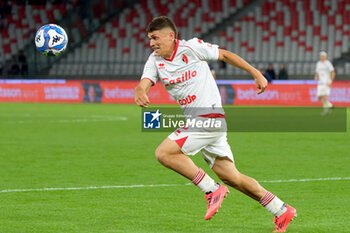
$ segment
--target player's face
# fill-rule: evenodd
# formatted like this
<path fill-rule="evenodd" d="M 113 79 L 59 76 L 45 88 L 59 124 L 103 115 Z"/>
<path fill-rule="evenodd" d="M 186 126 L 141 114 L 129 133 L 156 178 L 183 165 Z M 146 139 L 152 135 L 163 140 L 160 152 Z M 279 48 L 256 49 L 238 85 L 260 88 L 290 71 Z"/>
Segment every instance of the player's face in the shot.
<path fill-rule="evenodd" d="M 88 92 L 89 102 L 95 102 L 96 98 L 96 94 L 94 86 L 90 85 L 88 89 Z"/>
<path fill-rule="evenodd" d="M 320 55 L 320 59 L 321 61 L 325 61 L 327 57 L 324 55 Z"/>
<path fill-rule="evenodd" d="M 172 55 L 174 42 L 175 38 L 174 37 L 174 32 L 170 30 L 167 28 L 163 29 L 154 31 L 147 34 L 150 41 L 150 45 L 153 50 L 155 51 L 156 55 L 164 57 L 169 57 Z"/>

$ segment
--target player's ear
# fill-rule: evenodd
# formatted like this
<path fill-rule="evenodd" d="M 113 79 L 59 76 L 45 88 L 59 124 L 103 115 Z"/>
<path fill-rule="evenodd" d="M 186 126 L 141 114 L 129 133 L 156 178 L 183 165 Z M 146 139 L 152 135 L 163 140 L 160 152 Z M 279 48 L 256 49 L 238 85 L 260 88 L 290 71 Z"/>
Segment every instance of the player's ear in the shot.
<path fill-rule="evenodd" d="M 175 32 L 171 31 L 170 30 L 169 34 L 171 41 L 174 41 L 175 39 Z"/>

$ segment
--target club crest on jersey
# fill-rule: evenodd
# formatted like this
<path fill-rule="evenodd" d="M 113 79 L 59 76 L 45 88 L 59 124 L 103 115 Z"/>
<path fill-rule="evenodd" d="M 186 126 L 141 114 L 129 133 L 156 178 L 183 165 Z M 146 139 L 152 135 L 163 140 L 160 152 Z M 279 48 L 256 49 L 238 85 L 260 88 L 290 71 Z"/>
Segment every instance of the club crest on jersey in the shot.
<path fill-rule="evenodd" d="M 165 69 L 165 67 L 164 63 L 159 63 L 158 65 L 158 69 Z"/>
<path fill-rule="evenodd" d="M 186 55 L 184 54 L 183 53 L 182 60 L 182 61 L 186 63 L 187 65 L 188 63 L 188 59 Z"/>

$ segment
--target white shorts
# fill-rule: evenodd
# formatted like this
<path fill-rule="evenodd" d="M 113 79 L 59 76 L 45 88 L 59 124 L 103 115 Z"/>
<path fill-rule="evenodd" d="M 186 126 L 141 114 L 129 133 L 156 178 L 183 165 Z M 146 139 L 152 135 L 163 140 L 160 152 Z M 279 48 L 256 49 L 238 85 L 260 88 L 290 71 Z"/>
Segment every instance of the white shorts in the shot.
<path fill-rule="evenodd" d="M 168 136 L 169 139 L 175 141 L 180 147 L 182 152 L 186 155 L 195 155 L 200 151 L 204 159 L 208 164 L 212 168 L 214 164 L 216 157 L 226 157 L 234 163 L 233 155 L 230 147 L 227 141 L 227 132 L 188 132 L 186 129 L 180 128 Z"/>
<path fill-rule="evenodd" d="M 330 89 L 331 89 L 329 85 L 325 84 L 320 84 L 318 85 L 317 86 L 317 94 L 318 98 L 320 96 L 329 96 L 330 94 Z"/>

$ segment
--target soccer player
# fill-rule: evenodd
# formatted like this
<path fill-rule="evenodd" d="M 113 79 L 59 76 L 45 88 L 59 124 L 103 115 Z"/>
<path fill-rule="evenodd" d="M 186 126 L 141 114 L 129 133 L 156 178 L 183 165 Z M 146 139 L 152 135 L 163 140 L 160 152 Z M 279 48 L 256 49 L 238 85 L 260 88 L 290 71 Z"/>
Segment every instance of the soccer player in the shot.
<path fill-rule="evenodd" d="M 177 39 L 177 29 L 172 20 L 165 16 L 161 16 L 153 19 L 148 26 L 147 31 L 151 47 L 154 51 L 149 57 L 145 65 L 141 80 L 135 90 L 135 103 L 142 107 L 147 107 L 150 103 L 147 93 L 151 87 L 159 79 L 169 93 L 179 104 L 184 113 L 190 108 L 208 107 L 212 112 L 198 116 L 210 118 L 225 118 L 224 112 L 220 111 L 221 105 L 221 98 L 217 86 L 206 61 L 211 60 L 220 60 L 244 70 L 251 74 L 254 78 L 258 94 L 262 93 L 267 86 L 267 82 L 260 72 L 237 55 L 224 49 L 219 49 L 217 45 L 206 43 L 196 38 L 186 41 Z M 180 128 L 168 136 L 158 147 L 155 152 L 157 160 L 166 167 L 175 171 L 190 180 L 204 193 L 207 201 L 207 212 L 205 216 L 206 220 L 210 219 L 218 210 L 228 191 L 227 187 L 216 182 L 200 168 L 199 169 L 187 155 L 194 155 L 200 151 L 208 164 L 221 180 L 226 184 L 236 189 L 257 201 L 273 215 L 276 227 L 275 232 L 284 232 L 290 222 L 296 215 L 296 210 L 282 201 L 276 196 L 266 190 L 255 180 L 239 172 L 235 166 L 232 153 L 227 141 L 227 132 L 190 132 L 185 128 Z M 188 79 L 183 79 L 181 75 L 185 75 Z"/>
<path fill-rule="evenodd" d="M 323 115 L 327 114 L 329 113 L 331 108 L 333 108 L 333 104 L 328 100 L 328 96 L 330 95 L 331 85 L 335 77 L 335 73 L 334 68 L 332 64 L 328 59 L 327 61 L 327 54 L 325 51 L 321 51 L 320 54 L 320 61 L 317 62 L 316 67 L 315 77 L 315 81 L 318 81 L 317 89 L 317 93 L 318 99 L 322 102 L 324 110 L 322 114 Z"/>

